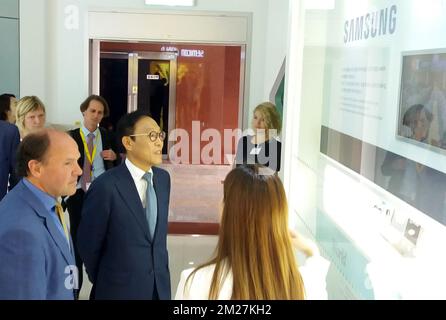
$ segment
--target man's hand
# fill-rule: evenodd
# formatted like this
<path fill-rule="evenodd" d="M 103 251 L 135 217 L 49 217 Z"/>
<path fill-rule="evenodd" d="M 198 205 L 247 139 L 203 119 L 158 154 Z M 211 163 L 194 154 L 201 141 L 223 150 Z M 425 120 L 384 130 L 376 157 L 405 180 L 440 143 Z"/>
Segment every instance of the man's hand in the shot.
<path fill-rule="evenodd" d="M 106 150 L 103 150 L 101 153 L 102 158 L 105 160 L 113 161 L 117 159 L 117 157 L 114 151 L 110 149 Z"/>

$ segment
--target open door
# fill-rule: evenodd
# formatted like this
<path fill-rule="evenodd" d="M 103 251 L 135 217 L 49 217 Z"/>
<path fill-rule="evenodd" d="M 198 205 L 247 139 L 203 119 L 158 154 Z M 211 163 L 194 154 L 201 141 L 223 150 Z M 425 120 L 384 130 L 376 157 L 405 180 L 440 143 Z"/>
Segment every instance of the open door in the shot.
<path fill-rule="evenodd" d="M 129 111 L 140 110 L 150 115 L 159 125 L 161 130 L 169 134 L 175 127 L 175 104 L 176 82 L 176 56 L 174 53 L 162 52 L 138 52 L 129 54 L 129 66 L 128 70 L 129 78 L 129 86 L 128 90 L 129 94 L 130 107 Z M 167 158 L 167 150 L 171 148 L 170 142 L 164 144 L 163 149 L 163 157 Z"/>
<path fill-rule="evenodd" d="M 159 125 L 161 130 L 169 134 L 175 127 L 175 104 L 177 64 L 176 59 L 176 54 L 167 52 L 138 52 L 100 51 L 98 41 L 93 39 L 91 50 L 92 71 L 90 85 L 91 93 L 102 95 L 110 105 L 110 116 L 104 119 L 101 125 L 111 130 L 115 129 L 118 121 L 125 113 L 141 110 L 151 116 Z M 163 158 L 167 158 L 172 143 L 167 140 L 163 147 Z"/>

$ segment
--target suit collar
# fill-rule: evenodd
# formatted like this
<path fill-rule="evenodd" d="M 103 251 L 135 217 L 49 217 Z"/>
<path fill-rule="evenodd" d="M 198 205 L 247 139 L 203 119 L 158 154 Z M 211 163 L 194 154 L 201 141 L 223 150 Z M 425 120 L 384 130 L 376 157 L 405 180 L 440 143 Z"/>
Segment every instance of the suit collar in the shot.
<path fill-rule="evenodd" d="M 133 179 L 138 181 L 141 180 L 146 172 L 135 165 L 127 158 L 125 160 L 125 164 Z M 153 171 L 151 167 L 147 172 L 148 172 L 152 173 L 152 177 L 153 175 Z"/>
<path fill-rule="evenodd" d="M 157 195 L 159 195 L 158 190 L 160 186 L 161 181 L 160 180 L 159 169 L 155 167 L 152 167 L 151 170 L 153 170 L 152 180 L 155 191 Z M 159 196 L 157 196 L 157 201 L 159 202 Z M 159 207 L 159 203 L 158 204 L 158 209 Z"/>
<path fill-rule="evenodd" d="M 56 199 L 51 196 L 37 187 L 31 182 L 26 178 L 23 178 L 23 182 L 28 189 L 33 193 L 44 206 L 44 207 L 47 211 L 51 211 L 51 210 L 54 206 Z"/>
<path fill-rule="evenodd" d="M 99 127 L 97 127 L 95 131 L 91 132 L 82 124 L 80 128 L 83 132 L 85 137 L 87 137 L 89 133 L 93 133 L 95 137 L 99 134 Z"/>
<path fill-rule="evenodd" d="M 44 205 L 28 187 L 27 187 L 22 179 L 19 184 L 15 188 L 20 189 L 17 190 L 21 197 L 24 202 L 25 202 L 33 209 L 37 216 L 41 217 L 44 221 L 44 224 L 52 238 L 61 252 L 68 265 L 74 265 L 74 258 L 72 254 L 65 238 L 58 229 L 50 215 L 50 211 L 46 209 Z"/>

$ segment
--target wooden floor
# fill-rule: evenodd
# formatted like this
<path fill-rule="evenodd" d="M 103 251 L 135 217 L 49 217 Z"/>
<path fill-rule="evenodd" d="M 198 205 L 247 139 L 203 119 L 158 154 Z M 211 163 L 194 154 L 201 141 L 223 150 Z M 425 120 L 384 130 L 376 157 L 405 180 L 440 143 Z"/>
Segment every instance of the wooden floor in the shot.
<path fill-rule="evenodd" d="M 166 163 L 160 166 L 165 169 L 170 173 L 171 179 L 171 190 L 169 220 L 169 233 L 176 234 L 188 234 L 192 233 L 201 234 L 217 234 L 218 230 L 219 215 L 223 194 L 223 186 L 222 182 L 232 167 L 228 165 L 177 165 Z"/>

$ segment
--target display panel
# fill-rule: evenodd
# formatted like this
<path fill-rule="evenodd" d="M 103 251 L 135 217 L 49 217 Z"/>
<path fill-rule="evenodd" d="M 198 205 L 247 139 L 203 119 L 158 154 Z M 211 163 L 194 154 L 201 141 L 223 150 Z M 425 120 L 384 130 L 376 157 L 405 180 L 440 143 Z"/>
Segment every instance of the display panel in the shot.
<path fill-rule="evenodd" d="M 421 54 L 409 53 L 404 54 L 402 61 L 401 83 L 398 125 L 398 136 L 408 139 L 418 144 L 430 147 L 434 150 L 442 149 L 446 149 L 446 53 L 437 52 L 431 53 L 419 53 Z"/>
<path fill-rule="evenodd" d="M 421 6 L 419 1 L 370 1 L 359 4 L 352 0 L 338 1 L 335 10 L 327 12 L 327 36 L 324 53 L 322 117 L 321 152 L 365 177 L 438 222 L 446 224 L 446 162 L 444 158 L 446 151 L 446 48 L 446 42 L 439 32 L 446 23 L 435 13 L 437 9 L 445 9 L 446 2 L 439 7 Z M 357 145 L 350 142 L 357 141 Z"/>
<path fill-rule="evenodd" d="M 442 252 L 442 244 L 446 239 L 446 168 L 444 140 L 445 133 L 442 96 L 445 91 L 444 68 L 446 41 L 442 31 L 446 26 L 442 13 L 446 8 L 446 0 L 428 2 L 417 0 L 338 0 L 331 11 L 305 11 L 305 37 L 303 49 L 302 78 L 298 143 L 292 165 L 291 206 L 317 241 L 323 253 L 333 263 L 328 277 L 329 297 L 335 299 L 395 299 L 444 298 L 445 294 L 437 289 L 437 283 L 446 283 L 444 272 L 446 257 Z"/>

